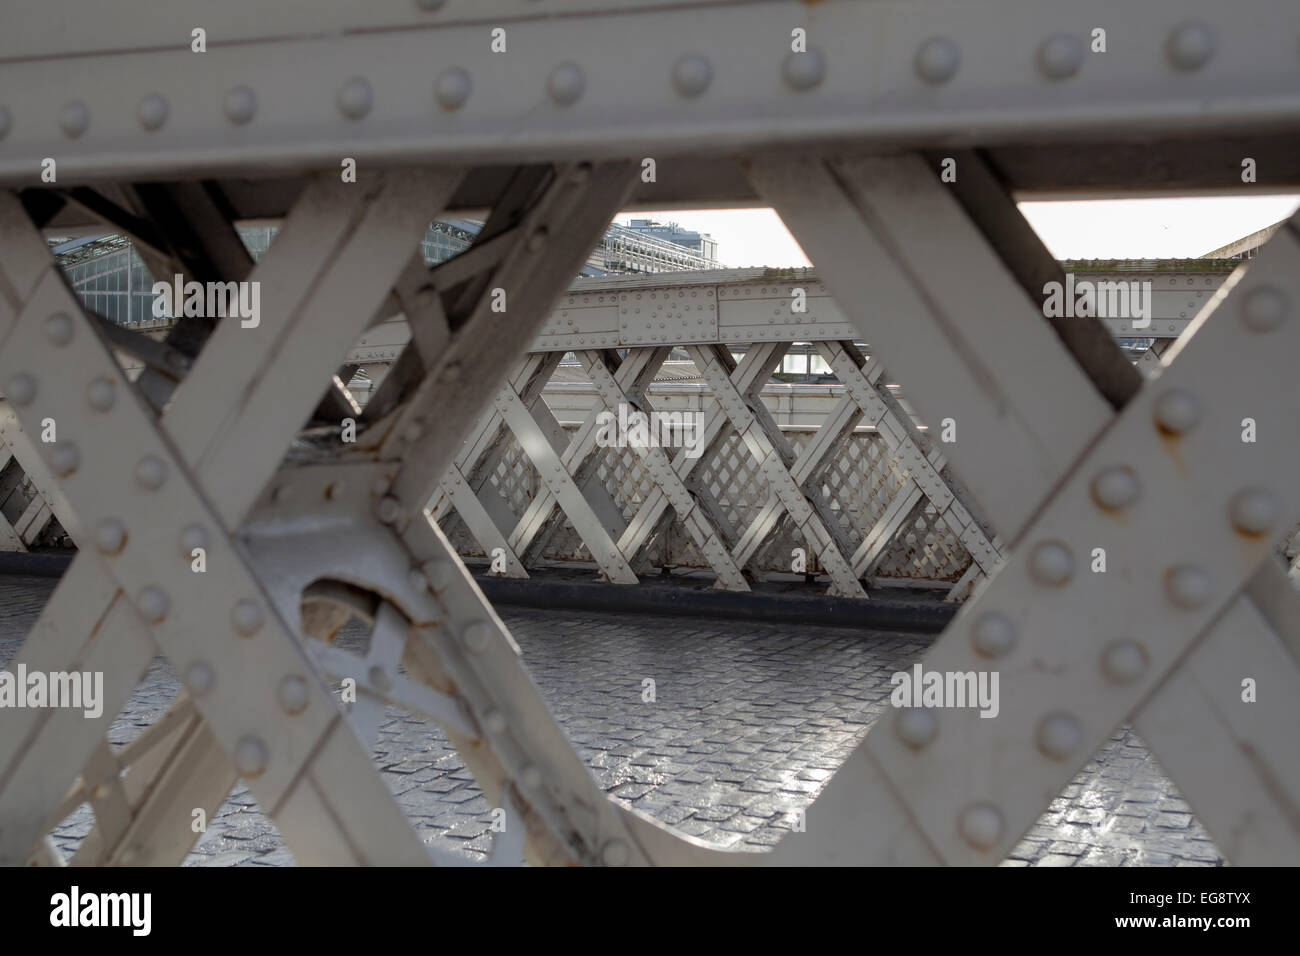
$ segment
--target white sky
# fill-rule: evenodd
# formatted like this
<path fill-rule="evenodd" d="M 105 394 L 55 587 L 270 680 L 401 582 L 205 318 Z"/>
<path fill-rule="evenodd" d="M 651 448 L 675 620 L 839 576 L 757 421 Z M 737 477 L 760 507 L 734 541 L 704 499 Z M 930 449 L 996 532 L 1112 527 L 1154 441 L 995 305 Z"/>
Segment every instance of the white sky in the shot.
<path fill-rule="evenodd" d="M 1300 205 L 1300 196 L 1281 196 L 1191 198 L 1020 203 L 1020 209 L 1056 259 L 1105 258 L 1194 258 L 1290 216 Z M 718 209 L 708 210 L 641 212 L 620 215 L 616 221 L 625 225 L 632 217 L 679 223 L 687 229 L 711 233 L 718 242 L 718 257 L 728 267 L 764 266 L 783 267 L 810 265 L 807 258 L 772 209 Z"/>

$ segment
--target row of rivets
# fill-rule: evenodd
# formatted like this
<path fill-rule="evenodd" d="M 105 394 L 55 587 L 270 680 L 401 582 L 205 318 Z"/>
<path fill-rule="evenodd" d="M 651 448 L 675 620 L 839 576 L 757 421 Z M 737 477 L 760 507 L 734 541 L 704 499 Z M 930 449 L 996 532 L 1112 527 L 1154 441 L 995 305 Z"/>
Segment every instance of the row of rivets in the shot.
<path fill-rule="evenodd" d="M 1169 34 L 1164 50 L 1169 63 L 1180 71 L 1192 72 L 1206 64 L 1215 51 L 1214 33 L 1207 25 L 1193 22 L 1180 25 Z M 953 79 L 960 66 L 960 51 L 954 42 L 946 37 L 931 37 L 919 45 L 912 64 L 917 77 L 929 85 L 941 85 Z M 1075 76 L 1084 62 L 1084 44 L 1075 36 L 1057 33 L 1042 42 L 1035 57 L 1040 73 L 1057 82 Z M 827 72 L 826 57 L 814 46 L 806 51 L 788 53 L 782 68 L 783 80 L 790 89 L 801 92 L 817 88 L 824 80 Z M 711 85 L 714 70 L 708 57 L 688 53 L 677 60 L 671 71 L 672 87 L 684 98 L 698 97 Z M 547 79 L 547 93 L 556 104 L 566 106 L 576 102 L 585 90 L 585 76 L 580 66 L 568 61 L 556 67 Z M 435 84 L 435 99 L 445 111 L 460 110 L 472 92 L 472 78 L 464 68 L 454 67 L 442 72 Z M 352 77 L 338 90 L 336 108 L 349 119 L 359 120 L 369 113 L 375 100 L 372 87 L 364 78 Z M 250 88 L 240 85 L 227 92 L 223 102 L 223 114 L 238 126 L 250 122 L 256 111 L 256 96 Z M 168 101 L 156 91 L 143 97 L 137 107 L 137 120 L 146 131 L 156 131 L 164 125 L 169 113 Z M 59 126 L 70 139 L 80 137 L 90 126 L 90 111 L 82 100 L 65 104 L 59 115 Z M 7 134 L 13 122 L 10 111 L 0 106 L 0 139 Z M 441 6 L 444 0 L 416 0 L 429 10 Z"/>

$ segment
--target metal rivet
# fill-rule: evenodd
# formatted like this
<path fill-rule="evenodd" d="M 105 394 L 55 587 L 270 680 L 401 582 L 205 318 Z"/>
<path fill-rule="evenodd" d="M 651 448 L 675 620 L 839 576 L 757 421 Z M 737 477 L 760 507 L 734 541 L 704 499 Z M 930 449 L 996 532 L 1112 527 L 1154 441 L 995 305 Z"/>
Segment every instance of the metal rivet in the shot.
<path fill-rule="evenodd" d="M 435 593 L 440 592 L 453 580 L 454 569 L 452 563 L 444 559 L 437 559 L 424 563 L 423 568 L 429 588 Z"/>
<path fill-rule="evenodd" d="M 256 111 L 256 97 L 252 89 L 246 86 L 238 86 L 228 91 L 223 101 L 223 113 L 231 122 L 240 125 L 245 124 L 252 119 Z"/>
<path fill-rule="evenodd" d="M 548 232 L 545 227 L 540 227 L 531 234 L 527 240 L 527 249 L 531 252 L 539 252 L 546 244 L 548 236 Z M 457 366 L 457 375 L 459 375 L 459 367 Z M 453 366 L 448 366 L 449 369 Z"/>
<path fill-rule="evenodd" d="M 75 444 L 68 442 L 57 443 L 49 456 L 50 464 L 54 472 L 61 477 L 65 477 L 76 471 L 80 461 L 79 450 Z"/>
<path fill-rule="evenodd" d="M 1044 76 L 1052 80 L 1064 80 L 1076 74 L 1082 65 L 1084 50 L 1081 42 L 1075 35 L 1057 34 L 1050 37 L 1040 45 L 1037 56 L 1038 67 Z"/>
<path fill-rule="evenodd" d="M 74 101 L 64 106 L 59 115 L 59 124 L 63 132 L 70 138 L 76 138 L 83 134 L 90 125 L 90 112 L 84 103 L 80 101 Z"/>
<path fill-rule="evenodd" d="M 923 42 L 916 53 L 913 64 L 916 75 L 925 82 L 934 85 L 942 84 L 950 80 L 956 73 L 960 64 L 960 54 L 956 45 L 945 37 L 932 37 Z"/>
<path fill-rule="evenodd" d="M 111 379 L 104 377 L 98 377 L 91 382 L 87 388 L 87 402 L 94 409 L 101 412 L 108 411 L 113 405 L 115 401 L 115 384 Z"/>
<path fill-rule="evenodd" d="M 505 732 L 508 726 L 506 716 L 499 710 L 494 708 L 486 712 L 484 716 L 484 726 L 490 733 L 497 734 L 501 734 Z"/>
<path fill-rule="evenodd" d="M 542 782 L 542 772 L 535 766 L 530 764 L 524 767 L 521 772 L 521 780 L 525 787 L 532 789 L 538 788 Z"/>
<path fill-rule="evenodd" d="M 687 54 L 680 57 L 673 66 L 672 75 L 672 85 L 679 95 L 690 98 L 698 96 L 706 90 L 711 83 L 713 75 L 712 65 L 708 58 L 697 54 Z"/>
<path fill-rule="evenodd" d="M 1245 297 L 1242 306 L 1242 316 L 1244 324 L 1253 332 L 1270 332 L 1279 326 L 1290 309 L 1287 299 L 1280 290 L 1272 286 L 1262 286 L 1251 290 Z"/>
<path fill-rule="evenodd" d="M 423 571 L 418 568 L 412 568 L 408 573 L 408 581 L 410 588 L 418 593 L 428 592 L 429 588 L 429 580 Z"/>
<path fill-rule="evenodd" d="M 472 80 L 469 72 L 460 67 L 453 67 L 441 72 L 435 84 L 435 99 L 442 108 L 449 111 L 457 110 L 463 106 L 472 92 Z"/>
<path fill-rule="evenodd" d="M 1154 412 L 1155 421 L 1159 429 L 1167 434 L 1180 435 L 1190 430 L 1199 422 L 1201 415 L 1200 403 L 1192 394 L 1182 389 L 1173 389 L 1160 396 L 1155 405 Z"/>
<path fill-rule="evenodd" d="M 487 648 L 491 639 L 491 634 L 486 624 L 480 621 L 475 621 L 465 627 L 462 636 L 465 645 L 472 651 L 481 651 Z"/>
<path fill-rule="evenodd" d="M 123 549 L 126 538 L 126 532 L 123 524 L 118 519 L 110 518 L 102 521 L 98 524 L 95 534 L 96 546 L 103 553 L 109 555 L 117 554 Z"/>
<path fill-rule="evenodd" d="M 198 661 L 189 665 L 184 673 L 183 680 L 186 689 L 195 696 L 202 696 L 212 689 L 215 683 L 215 674 L 212 668 L 207 662 Z"/>
<path fill-rule="evenodd" d="M 628 862 L 629 856 L 628 848 L 622 840 L 611 840 L 604 845 L 601 852 L 601 858 L 605 865 L 613 867 L 624 866 Z"/>
<path fill-rule="evenodd" d="M 135 471 L 135 479 L 142 487 L 152 490 L 156 490 L 164 484 L 167 474 L 167 468 L 165 462 L 157 456 L 151 454 L 144 457 L 139 461 Z"/>
<path fill-rule="evenodd" d="M 240 775 L 246 778 L 256 777 L 264 772 L 269 761 L 269 753 L 265 744 L 261 739 L 247 735 L 239 740 L 234 751 L 234 760 L 235 766 Z"/>
<path fill-rule="evenodd" d="M 22 407 L 29 406 L 36 396 L 37 387 L 35 379 L 27 373 L 19 373 L 10 378 L 5 388 L 5 394 L 12 402 Z"/>
<path fill-rule="evenodd" d="M 908 746 L 918 750 L 929 744 L 938 733 L 938 724 L 936 716 L 931 709 L 910 707 L 901 709 L 895 721 L 895 728 L 900 740 Z"/>
<path fill-rule="evenodd" d="M 72 318 L 65 313 L 59 312 L 48 317 L 43 324 L 43 330 L 46 338 L 49 342 L 57 347 L 67 346 L 72 340 L 74 332 L 74 324 Z"/>
<path fill-rule="evenodd" d="M 1171 65 L 1180 70 L 1189 72 L 1201 68 L 1212 56 L 1215 49 L 1215 39 L 1213 31 L 1205 23 L 1189 22 L 1180 25 L 1171 31 L 1165 45 L 1165 54 Z"/>
<path fill-rule="evenodd" d="M 209 535 L 205 527 L 198 524 L 191 524 L 182 530 L 181 537 L 182 551 L 186 558 L 192 557 L 195 549 L 202 549 L 206 550 L 209 544 Z"/>
<path fill-rule="evenodd" d="M 1272 530 L 1282 518 L 1282 505 L 1278 497 L 1263 488 L 1249 488 L 1236 493 L 1230 503 L 1230 515 L 1234 527 L 1245 534 L 1262 535 Z"/>
<path fill-rule="evenodd" d="M 987 850 L 999 844 L 1004 835 L 1005 825 L 1001 812 L 990 803 L 977 803 L 968 806 L 962 811 L 958 823 L 959 832 L 964 840 L 976 849 Z"/>
<path fill-rule="evenodd" d="M 1198 607 L 1206 603 L 1211 596 L 1213 586 L 1211 576 L 1202 568 L 1195 565 L 1179 565 L 1171 568 L 1166 572 L 1166 589 L 1171 600 L 1178 606 L 1189 609 Z"/>
<path fill-rule="evenodd" d="M 1054 712 L 1045 716 L 1039 723 L 1036 737 L 1039 750 L 1047 757 L 1057 760 L 1062 760 L 1074 753 L 1081 746 L 1083 736 L 1081 723 L 1074 715 L 1064 712 Z"/>
<path fill-rule="evenodd" d="M 792 52 L 786 56 L 782 69 L 784 82 L 792 90 L 803 92 L 816 88 L 823 82 L 826 74 L 826 58 L 819 48 L 811 47 L 803 52 Z"/>
<path fill-rule="evenodd" d="M 138 594 L 136 604 L 141 616 L 149 623 L 158 623 L 166 617 L 170 606 L 169 598 L 161 589 L 155 586 L 148 586 Z"/>
<path fill-rule="evenodd" d="M 148 131 L 155 131 L 163 126 L 168 115 L 169 109 L 167 100 L 159 94 L 155 92 L 144 97 L 137 106 L 137 118 L 141 126 Z"/>
<path fill-rule="evenodd" d="M 985 657 L 996 658 L 1003 656 L 1015 646 L 1017 639 L 1016 631 L 1013 622 L 1005 615 L 998 612 L 988 612 L 981 615 L 972 629 L 972 643 L 976 650 Z"/>
<path fill-rule="evenodd" d="M 4 138 L 11 128 L 12 122 L 11 112 L 5 107 L 0 107 L 0 139 Z"/>
<path fill-rule="evenodd" d="M 1141 485 L 1136 473 L 1130 466 L 1110 466 L 1102 470 L 1094 479 L 1091 486 L 1093 498 L 1101 507 L 1116 511 L 1132 504 L 1140 497 Z"/>
<path fill-rule="evenodd" d="M 309 700 L 309 689 L 306 681 L 302 676 L 292 675 L 283 679 L 277 687 L 277 699 L 282 709 L 291 716 L 302 712 L 307 707 Z"/>
<path fill-rule="evenodd" d="M 341 113 L 353 120 L 361 119 L 369 112 L 373 104 L 373 92 L 371 86 L 365 79 L 358 77 L 353 77 L 346 82 L 337 94 L 336 103 Z"/>
<path fill-rule="evenodd" d="M 1112 641 L 1104 650 L 1101 659 L 1102 670 L 1110 679 L 1118 683 L 1125 684 L 1134 681 L 1144 673 L 1148 664 L 1148 656 L 1144 647 L 1136 642 L 1128 639 Z"/>
<path fill-rule="evenodd" d="M 386 495 L 377 502 L 376 513 L 380 521 L 385 524 L 393 524 L 401 517 L 401 505 L 397 498 Z"/>
<path fill-rule="evenodd" d="M 414 443 L 423 435 L 423 427 L 417 422 L 412 422 L 403 429 L 402 438 L 409 443 Z"/>
<path fill-rule="evenodd" d="M 237 632 L 245 636 L 252 636 L 260 629 L 263 623 L 263 614 L 261 608 L 255 601 L 248 599 L 241 599 L 234 607 L 232 611 L 232 623 Z"/>
<path fill-rule="evenodd" d="M 1069 579 L 1073 571 L 1073 558 L 1071 552 L 1064 544 L 1054 541 L 1048 541 L 1040 544 L 1034 548 L 1030 560 L 1030 571 L 1033 578 L 1040 583 L 1050 585 L 1060 585 Z"/>
<path fill-rule="evenodd" d="M 578 100 L 585 90 L 585 77 L 580 67 L 570 61 L 556 67 L 551 73 L 547 81 L 547 91 L 552 100 L 559 105 L 570 105 Z"/>

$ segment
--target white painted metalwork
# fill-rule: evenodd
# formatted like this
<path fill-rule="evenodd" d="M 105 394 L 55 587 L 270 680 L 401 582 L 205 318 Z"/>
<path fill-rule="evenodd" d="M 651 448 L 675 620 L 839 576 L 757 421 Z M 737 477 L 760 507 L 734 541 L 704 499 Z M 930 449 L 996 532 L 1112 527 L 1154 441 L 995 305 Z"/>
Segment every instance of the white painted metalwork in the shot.
<path fill-rule="evenodd" d="M 0 747 L 0 861 L 61 862 L 45 835 L 64 813 L 89 800 L 97 818 L 74 863 L 176 863 L 191 844 L 190 810 L 215 807 L 242 777 L 302 863 L 456 863 L 422 846 L 365 752 L 382 701 L 439 721 L 490 800 L 516 823 L 493 848 L 494 863 L 996 863 L 1120 722 L 1133 720 L 1230 860 L 1243 863 L 1300 861 L 1300 768 L 1293 729 L 1300 724 L 1300 597 L 1271 557 L 1300 517 L 1291 359 L 1300 349 L 1300 219 L 1292 220 L 1218 290 L 1146 380 L 1094 319 L 1044 319 L 1037 289 L 1059 272 L 1016 211 L 1009 190 L 1228 187 L 1243 147 L 1273 163 L 1278 184 L 1295 182 L 1297 8 L 1277 0 L 1132 4 L 999 1 L 997 11 L 963 2 L 641 3 L 631 11 L 593 0 L 558 0 L 541 16 L 530 5 L 322 4 L 308 22 L 292 9 L 205 11 L 212 49 L 196 55 L 167 20 L 52 2 L 20 11 L 0 40 L 0 180 L 0 272 L 0 386 L 28 436 L 53 417 L 60 437 L 44 450 L 54 494 L 65 495 L 83 547 L 17 657 L 30 670 L 103 672 L 103 715 L 37 707 L 4 713 Z M 671 507 L 730 583 L 784 514 L 818 548 L 838 590 L 854 592 L 885 538 L 926 495 L 953 534 L 994 542 L 973 516 L 977 507 L 1005 542 L 1008 560 L 971 598 L 924 660 L 927 670 L 1001 672 L 999 716 L 919 707 L 880 720 L 809 810 L 806 827 L 766 855 L 715 851 L 606 799 L 547 710 L 512 641 L 425 506 L 441 486 L 463 515 L 475 508 L 444 484 L 498 453 L 507 428 L 546 475 L 527 526 L 504 530 L 486 505 L 471 519 L 521 562 L 559 507 L 616 579 Z M 740 306 L 730 333 L 720 299 L 685 289 L 624 311 L 556 326 L 552 311 L 594 241 L 635 200 L 767 201 L 780 211 L 848 320 L 842 332 L 772 336 Z M 579 352 L 602 402 L 647 402 L 648 378 L 674 343 L 685 344 L 716 398 L 705 425 L 710 444 L 730 433 L 769 483 L 761 512 L 733 534 L 680 455 L 636 454 L 656 486 L 632 516 L 613 512 L 584 472 L 587 422 L 570 439 L 540 398 L 559 351 Z M 187 316 L 154 349 L 87 316 L 52 259 L 41 229 L 94 219 L 132 236 L 151 271 L 264 284 L 261 325 Z M 833 444 L 862 415 L 872 417 L 914 476 L 862 541 L 848 540 L 815 480 Z M 764 407 L 761 386 L 791 341 L 815 341 L 846 387 L 825 428 L 796 452 Z M 161 721 L 125 749 L 109 746 L 104 732 L 157 652 L 169 658 L 187 688 Z M 400 311 L 411 332 L 362 414 L 334 373 L 366 330 Z M 491 207 L 474 247 L 431 270 L 417 242 L 441 209 Z M 875 380 L 878 360 L 899 376 L 922 420 L 956 427 L 940 458 Z M 285 216 L 283 232 L 254 267 L 231 221 Z M 330 646 L 342 619 L 353 613 L 374 623 L 364 659 Z M 1121 24 L 1126 39 L 1093 61 L 1084 40 L 1098 22 Z M 493 62 L 483 17 L 503 21 L 520 59 Z M 964 145 L 957 182 L 940 180 L 926 147 Z M 637 191 L 639 159 L 661 152 L 660 187 Z M 353 678 L 362 693 L 349 713 L 334 697 L 329 676 Z M 363 181 L 338 182 L 341 156 L 370 164 Z M 133 380 L 114 355 L 133 348 L 147 368 Z M 440 77 L 412 82 L 411 64 L 449 63 Z M 60 156 L 58 184 L 40 182 L 41 158 Z M 808 51 L 790 51 L 792 21 L 809 33 Z M 357 442 L 341 440 L 339 422 L 360 414 Z M 941 480 L 945 457 L 971 500 Z M 1093 547 L 1110 554 L 1104 574 L 1088 569 Z M 1259 676 L 1259 699 L 1244 699 L 1241 682 Z M 1256 420 L 1259 437 L 1242 442 L 1243 416 Z M 522 360 L 539 333 L 557 340 Z M 739 363 L 724 345 L 750 343 Z"/>

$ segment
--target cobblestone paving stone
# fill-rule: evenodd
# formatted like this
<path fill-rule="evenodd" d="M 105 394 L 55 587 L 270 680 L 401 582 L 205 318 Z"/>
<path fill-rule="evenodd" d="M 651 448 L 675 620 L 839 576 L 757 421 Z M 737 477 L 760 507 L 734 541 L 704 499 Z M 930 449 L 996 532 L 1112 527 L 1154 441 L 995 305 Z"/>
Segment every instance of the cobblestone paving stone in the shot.
<path fill-rule="evenodd" d="M 918 661 L 932 637 L 823 627 L 794 628 L 750 622 L 504 608 L 500 613 L 521 647 L 536 684 L 597 781 L 610 795 L 684 832 L 726 847 L 756 851 L 777 842 L 791 826 L 796 811 L 809 805 L 876 718 L 888 707 L 889 675 Z M 1004 863 L 1009 866 L 1223 865 L 1213 843 L 1135 733 L 1122 727 L 1048 809 Z M 374 752 L 383 777 L 425 842 L 482 860 L 490 844 L 491 808 L 437 727 L 390 708 Z M 242 784 L 211 821 L 185 866 L 293 865 L 293 858 Z M 54 586 L 48 579 L 0 577 L 0 666 L 7 666 Z M 109 732 L 113 744 L 127 742 L 164 712 L 179 685 L 170 667 L 159 658 Z M 89 831 L 94 818 L 85 805 L 55 829 L 55 843 L 68 855 Z M 363 651 L 366 631 L 353 624 L 339 638 L 341 646 Z M 642 702 L 644 678 L 654 679 L 655 702 Z"/>

